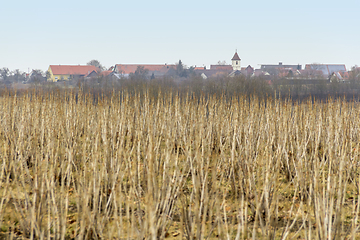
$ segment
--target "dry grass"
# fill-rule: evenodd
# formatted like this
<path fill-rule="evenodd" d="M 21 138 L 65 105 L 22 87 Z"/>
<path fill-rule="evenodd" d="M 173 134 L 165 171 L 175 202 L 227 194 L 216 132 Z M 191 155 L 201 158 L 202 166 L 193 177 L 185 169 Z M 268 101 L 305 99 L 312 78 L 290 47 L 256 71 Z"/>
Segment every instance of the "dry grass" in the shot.
<path fill-rule="evenodd" d="M 190 94 L 181 98 L 175 94 L 163 93 L 156 98 L 146 93 L 129 95 L 125 92 L 101 98 L 94 105 L 94 99 L 88 95 L 65 92 L 47 94 L 26 94 L 22 96 L 0 96 L 0 230 L 4 238 L 55 239 L 215 239 L 359 239 L 359 220 L 360 208 L 358 201 L 360 193 L 359 156 L 359 104 L 332 99 L 327 103 L 311 102 L 296 104 L 287 101 L 241 98 L 229 101 L 220 96 L 194 97 Z"/>

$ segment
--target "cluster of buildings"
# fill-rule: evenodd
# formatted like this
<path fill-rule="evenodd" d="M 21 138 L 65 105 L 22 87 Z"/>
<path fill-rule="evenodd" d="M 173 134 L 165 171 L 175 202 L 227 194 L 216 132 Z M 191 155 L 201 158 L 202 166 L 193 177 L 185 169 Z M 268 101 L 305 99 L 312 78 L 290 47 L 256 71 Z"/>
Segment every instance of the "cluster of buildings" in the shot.
<path fill-rule="evenodd" d="M 211 77 L 227 74 L 230 76 L 243 75 L 249 77 L 262 77 L 266 79 L 281 78 L 289 78 L 293 79 L 297 78 L 306 79 L 312 79 L 317 78 L 328 79 L 347 80 L 349 77 L 349 73 L 346 69 L 345 64 L 306 64 L 304 69 L 302 69 L 302 65 L 299 64 L 295 65 L 286 65 L 281 62 L 278 65 L 262 64 L 259 69 L 255 69 L 249 65 L 246 67 L 241 67 L 241 60 L 236 51 L 232 59 L 231 58 L 232 64 L 230 65 L 211 65 L 209 70 L 205 67 L 199 68 L 195 68 L 195 71 L 201 75 L 205 79 Z"/>
<path fill-rule="evenodd" d="M 151 76 L 157 77 L 166 75 L 170 70 L 174 70 L 176 67 L 176 65 L 169 65 L 165 64 L 161 65 L 150 64 L 152 65 L 144 64 L 116 64 L 115 66 L 110 68 L 109 70 L 103 71 L 96 67 L 91 65 L 50 65 L 48 69 L 48 75 L 47 80 L 52 82 L 63 81 L 71 80 L 75 78 L 89 78 L 98 76 L 119 78 L 123 77 L 127 78 L 130 74 L 135 73 L 138 67 L 143 67 L 147 72 Z"/>
<path fill-rule="evenodd" d="M 262 64 L 259 69 L 255 69 L 251 66 L 243 67 L 241 65 L 241 59 L 236 51 L 231 60 L 231 64 L 227 65 L 210 65 L 209 70 L 205 67 L 193 67 L 192 69 L 194 73 L 200 76 L 204 79 L 227 75 L 231 77 L 241 75 L 248 77 L 262 77 L 266 79 L 279 78 L 312 78 L 324 78 L 341 80 L 345 80 L 349 78 L 349 74 L 344 64 L 306 64 L 304 69 L 302 69 L 302 65 L 287 65 L 280 63 L 276 65 L 270 65 Z M 88 78 L 100 76 L 118 78 L 127 77 L 131 74 L 134 74 L 139 67 L 145 69 L 148 76 L 157 77 L 173 74 L 176 70 L 177 65 L 173 64 L 116 64 L 108 70 L 102 71 L 97 67 L 89 65 L 50 65 L 48 69 L 47 80 L 54 82 L 71 80 L 75 78 Z"/>

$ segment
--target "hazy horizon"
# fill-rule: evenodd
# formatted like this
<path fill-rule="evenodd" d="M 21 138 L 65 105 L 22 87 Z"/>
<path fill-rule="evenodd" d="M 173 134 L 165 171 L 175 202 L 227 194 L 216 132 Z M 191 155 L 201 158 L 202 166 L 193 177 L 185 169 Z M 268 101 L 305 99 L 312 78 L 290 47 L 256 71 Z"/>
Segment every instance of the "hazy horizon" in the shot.
<path fill-rule="evenodd" d="M 194 2 L 186 0 L 179 2 L 157 1 L 106 1 L 101 2 L 89 1 L 72 1 L 52 2 L 36 0 L 31 2 L 27 1 L 7 1 L 3 3 L 0 21 L 5 23 L 0 41 L 0 68 L 7 67 L 11 70 L 19 69 L 26 72 L 30 69 L 40 69 L 44 71 L 52 64 L 84 64 L 93 59 L 97 59 L 107 68 L 115 64 L 126 63 L 148 64 L 163 63 L 173 64 L 181 60 L 186 66 L 208 66 L 224 60 L 229 64 L 236 48 L 242 61 L 241 66 L 251 65 L 256 68 L 261 64 L 299 64 L 303 66 L 310 63 L 345 64 L 347 69 L 359 63 L 360 49 L 360 34 L 358 30 L 359 17 L 357 16 L 360 2 L 354 0 L 336 1 L 311 1 L 307 0 L 298 2 L 280 1 L 224 1 L 220 2 L 200 1 Z"/>

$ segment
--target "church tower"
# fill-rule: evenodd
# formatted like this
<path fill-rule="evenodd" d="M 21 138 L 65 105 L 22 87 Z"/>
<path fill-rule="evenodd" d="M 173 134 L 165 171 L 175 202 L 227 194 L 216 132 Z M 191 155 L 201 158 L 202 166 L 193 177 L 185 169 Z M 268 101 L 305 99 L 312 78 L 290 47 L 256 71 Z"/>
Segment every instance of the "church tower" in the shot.
<path fill-rule="evenodd" d="M 238 51 L 236 51 L 232 59 L 231 58 L 233 71 L 238 71 L 236 70 L 240 71 L 241 69 L 241 60 L 238 55 L 237 52 Z"/>

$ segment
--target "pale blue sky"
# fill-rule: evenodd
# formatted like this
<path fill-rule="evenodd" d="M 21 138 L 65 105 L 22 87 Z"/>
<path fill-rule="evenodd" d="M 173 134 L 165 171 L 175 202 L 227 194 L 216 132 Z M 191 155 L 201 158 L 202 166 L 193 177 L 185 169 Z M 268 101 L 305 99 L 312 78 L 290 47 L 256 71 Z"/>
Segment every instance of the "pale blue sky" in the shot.
<path fill-rule="evenodd" d="M 174 63 L 181 59 L 187 66 L 216 64 L 220 60 L 225 60 L 229 64 L 236 48 L 242 61 L 242 66 L 251 65 L 257 69 L 261 63 L 276 64 L 281 61 L 285 64 L 328 63 L 344 63 L 349 68 L 360 62 L 360 0 L 333 1 L 329 0 L 316 0 L 288 1 L 280 0 L 226 1 L 192 1 L 188 0 L 178 1 L 155 0 L 151 1 L 116 1 L 106 0 L 100 1 L 64 0 L 60 1 L 46 0 L 2 0 L 0 6 L 1 33 L 0 38 L 0 68 L 7 67 L 12 70 L 17 69 L 25 71 L 29 68 L 46 70 L 50 64 L 85 64 L 92 59 L 97 59 L 107 67 L 120 63 Z"/>

